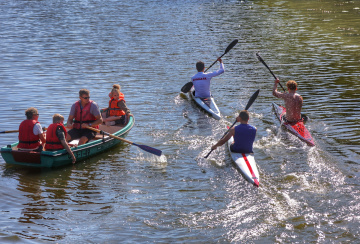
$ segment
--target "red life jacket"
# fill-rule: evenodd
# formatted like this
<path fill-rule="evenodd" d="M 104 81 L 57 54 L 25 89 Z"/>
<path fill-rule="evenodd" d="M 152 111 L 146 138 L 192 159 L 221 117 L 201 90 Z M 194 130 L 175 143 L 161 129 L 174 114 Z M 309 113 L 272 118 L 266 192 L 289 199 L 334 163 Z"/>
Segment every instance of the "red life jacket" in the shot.
<path fill-rule="evenodd" d="M 49 126 L 46 133 L 46 140 L 45 149 L 48 150 L 57 150 L 64 149 L 64 148 L 56 134 L 56 131 L 59 125 L 63 130 L 66 138 L 67 133 L 66 129 L 63 124 L 59 123 L 54 123 Z"/>
<path fill-rule="evenodd" d="M 27 119 L 22 122 L 19 127 L 19 143 L 17 147 L 19 148 L 28 149 L 35 149 L 39 147 L 40 143 L 40 139 L 39 135 L 35 135 L 33 132 L 33 129 L 36 123 L 40 123 L 35 120 L 29 120 Z"/>
<path fill-rule="evenodd" d="M 73 125 L 73 128 L 77 129 L 81 129 L 81 124 L 85 123 L 87 124 L 95 122 L 96 120 L 95 116 L 90 113 L 91 104 L 94 102 L 91 99 L 82 109 L 80 105 L 81 104 L 78 100 L 75 104 L 75 117 Z M 99 126 L 94 127 L 97 128 L 99 128 Z"/>
<path fill-rule="evenodd" d="M 109 115 L 112 116 L 120 116 L 125 115 L 125 111 L 124 111 L 118 106 L 118 102 L 120 101 L 124 101 L 125 102 L 124 98 L 124 94 L 120 92 L 119 93 L 119 99 L 117 99 L 111 98 L 109 102 L 109 108 L 108 106 Z"/>

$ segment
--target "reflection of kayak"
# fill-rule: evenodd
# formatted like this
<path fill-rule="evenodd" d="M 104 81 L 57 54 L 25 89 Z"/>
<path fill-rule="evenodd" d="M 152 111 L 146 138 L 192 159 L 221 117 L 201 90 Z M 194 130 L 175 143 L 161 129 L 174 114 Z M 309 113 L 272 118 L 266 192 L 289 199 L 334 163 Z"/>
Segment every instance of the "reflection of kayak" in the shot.
<path fill-rule="evenodd" d="M 230 146 L 234 141 L 233 137 L 231 137 L 228 141 L 228 147 L 232 158 L 235 163 L 240 171 L 243 175 L 245 179 L 254 185 L 258 187 L 259 185 L 259 174 L 255 160 L 253 153 L 247 154 L 237 153 L 233 152 L 230 150 Z"/>
<path fill-rule="evenodd" d="M 299 121 L 295 123 L 289 123 L 282 121 L 284 120 L 284 116 L 286 113 L 286 108 L 282 106 L 275 103 L 272 103 L 275 113 L 277 117 L 280 121 L 281 123 L 286 129 L 306 143 L 310 146 L 315 146 L 315 143 L 310 133 L 305 126 L 303 120 Z"/>
<path fill-rule="evenodd" d="M 194 96 L 194 87 L 192 87 L 189 93 L 189 95 L 196 103 L 196 104 L 202 108 L 213 117 L 218 120 L 222 119 L 221 118 L 221 115 L 219 110 L 213 98 L 213 97 L 208 98 L 204 99 L 202 98 L 198 98 Z"/>
<path fill-rule="evenodd" d="M 17 148 L 18 142 L 1 148 L 1 154 L 6 163 L 26 166 L 41 167 L 57 167 L 65 165 L 72 164 L 72 161 L 70 156 L 65 149 L 54 151 L 45 151 L 41 152 L 27 151 L 22 151 Z M 95 138 L 89 142 L 71 149 L 73 152 L 77 162 L 101 153 L 110 148 L 122 142 L 121 141 L 110 137 L 106 135 L 97 134 Z M 123 126 L 112 126 L 100 125 L 99 129 L 119 137 L 124 138 L 132 128 L 135 121 L 133 116 L 131 116 L 127 125 Z M 73 145 L 76 140 L 69 143 Z"/>

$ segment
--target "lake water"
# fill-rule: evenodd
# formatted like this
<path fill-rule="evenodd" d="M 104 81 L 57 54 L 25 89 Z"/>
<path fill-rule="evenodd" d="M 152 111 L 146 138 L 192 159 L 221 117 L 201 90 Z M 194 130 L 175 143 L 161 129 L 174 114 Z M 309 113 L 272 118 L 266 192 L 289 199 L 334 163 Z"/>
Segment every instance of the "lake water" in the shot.
<path fill-rule="evenodd" d="M 360 236 L 360 169 L 360 80 L 360 1 L 327 0 L 323 1 L 269 0 L 260 1 L 148 0 L 131 1 L 57 0 L 30 1 L 10 0 L 0 2 L 0 85 L 1 130 L 16 130 L 24 117 L 24 112 L 30 105 L 39 109 L 41 125 L 48 126 L 54 113 L 61 113 L 67 118 L 71 105 L 78 99 L 78 90 L 89 88 L 91 97 L 102 108 L 107 106 L 109 92 L 113 84 L 120 84 L 128 105 L 135 117 L 137 123 L 126 138 L 131 141 L 160 149 L 165 155 L 157 157 L 128 144 L 124 144 L 91 159 L 58 169 L 34 169 L 10 166 L 0 157 L 0 243 L 294 243 L 356 243 Z M 204 156 L 235 120 L 236 114 L 245 107 L 249 98 L 258 88 L 260 95 L 250 109 L 251 123 L 258 128 L 254 150 L 261 177 L 259 189 L 248 183 L 236 169 L 225 146 L 219 148 L 206 160 Z M 311 148 L 282 129 L 273 112 L 271 102 L 282 102 L 272 96 L 273 77 L 255 57 L 256 51 L 260 54 L 283 84 L 290 79 L 297 81 L 304 100 L 303 112 L 312 119 L 306 124 L 317 145 Z M 234 38 L 240 42 L 223 57 L 226 73 L 212 80 L 212 93 L 224 118 L 219 121 L 209 117 L 179 90 L 196 73 L 195 64 L 200 59 L 210 66 Z M 0 147 L 17 141 L 17 133 L 0 134 Z M 219 68 L 217 63 L 211 70 Z"/>

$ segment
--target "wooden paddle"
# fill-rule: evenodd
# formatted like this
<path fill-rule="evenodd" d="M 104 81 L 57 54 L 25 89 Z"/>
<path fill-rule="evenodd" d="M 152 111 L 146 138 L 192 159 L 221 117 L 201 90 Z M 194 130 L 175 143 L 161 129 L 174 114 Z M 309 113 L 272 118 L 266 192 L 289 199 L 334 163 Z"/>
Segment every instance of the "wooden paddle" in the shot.
<path fill-rule="evenodd" d="M 264 65 L 270 72 L 275 79 L 277 79 L 277 78 L 265 62 L 262 58 L 257 52 L 256 55 L 259 61 L 264 64 Z M 285 92 L 286 92 L 284 88 L 283 87 L 279 81 L 279 84 L 283 90 Z"/>
<path fill-rule="evenodd" d="M 10 130 L 8 131 L 0 131 L 0 135 L 2 133 L 12 133 L 19 132 L 19 130 Z M 45 127 L 43 127 L 43 130 L 45 131 L 48 129 Z"/>
<path fill-rule="evenodd" d="M 181 88 L 181 92 L 185 93 L 189 92 L 193 85 L 193 81 L 192 83 L 191 81 L 187 83 Z M 223 54 L 218 58 L 221 58 L 227 53 L 238 43 L 238 39 L 236 39 L 231 43 L 229 44 L 224 53 L 225 54 Z M 217 61 L 217 60 L 211 64 L 204 72 L 204 73 L 212 67 Z"/>
<path fill-rule="evenodd" d="M 258 90 L 252 95 L 247 104 L 245 108 L 245 110 L 248 110 L 253 103 L 257 97 L 260 91 L 260 89 Z M 236 123 L 237 122 L 235 119 L 235 121 L 231 126 L 225 133 L 220 140 L 224 138 L 230 130 Z M 212 150 L 203 158 L 207 158 L 210 155 L 213 150 Z"/>
<path fill-rule="evenodd" d="M 162 151 L 145 145 L 140 145 L 132 142 L 125 139 L 111 134 L 101 130 L 99 130 L 95 128 L 91 127 L 87 127 L 87 129 L 89 129 L 99 133 L 102 134 L 108 135 L 110 137 L 120 140 L 138 147 L 147 152 L 151 153 L 155 155 L 160 156 L 162 155 Z"/>

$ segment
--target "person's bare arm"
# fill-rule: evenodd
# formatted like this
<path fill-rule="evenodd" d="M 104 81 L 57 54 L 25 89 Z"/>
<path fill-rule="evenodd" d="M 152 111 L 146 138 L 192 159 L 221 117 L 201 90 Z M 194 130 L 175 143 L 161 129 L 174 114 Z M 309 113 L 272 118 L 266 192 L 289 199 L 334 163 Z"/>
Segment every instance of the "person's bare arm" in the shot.
<path fill-rule="evenodd" d="M 273 94 L 274 96 L 279 98 L 283 98 L 283 96 L 284 94 L 280 92 L 277 91 L 277 86 L 280 81 L 278 80 L 280 79 L 276 79 L 274 82 L 273 90 Z"/>
<path fill-rule="evenodd" d="M 61 143 L 66 150 L 68 152 L 72 159 L 72 163 L 75 164 L 76 160 L 76 158 L 70 148 L 68 144 L 65 140 L 60 140 Z"/>
<path fill-rule="evenodd" d="M 235 129 L 236 128 L 232 127 L 225 137 L 219 140 L 216 144 L 211 147 L 212 150 L 216 150 L 217 147 L 221 146 L 227 142 L 231 137 L 232 136 L 234 136 L 235 130 Z"/>

